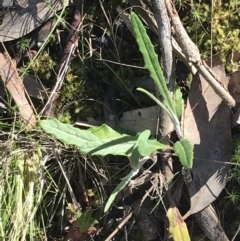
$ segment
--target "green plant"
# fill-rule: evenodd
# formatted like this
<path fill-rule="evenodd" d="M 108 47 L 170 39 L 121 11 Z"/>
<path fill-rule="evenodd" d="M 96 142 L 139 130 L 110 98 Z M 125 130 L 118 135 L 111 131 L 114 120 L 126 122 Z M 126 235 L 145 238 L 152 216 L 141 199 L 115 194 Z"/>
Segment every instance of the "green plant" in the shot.
<path fill-rule="evenodd" d="M 182 20 L 183 23 L 186 27 L 187 31 L 190 36 L 195 42 L 199 48 L 204 59 L 205 58 L 210 57 L 210 53 L 216 54 L 220 54 L 221 58 L 223 61 L 228 71 L 232 70 L 236 64 L 231 59 L 231 55 L 234 50 L 239 51 L 240 50 L 239 29 L 239 10 L 236 4 L 236 0 L 224 1 L 219 0 L 213 1 L 208 1 L 204 0 L 200 2 L 198 1 L 191 1 L 191 9 L 189 6 L 189 13 L 186 9 L 182 9 L 179 14 L 184 16 Z"/>
<path fill-rule="evenodd" d="M 19 51 L 24 51 L 28 49 L 30 44 L 30 40 L 26 38 L 23 37 L 21 38 L 17 41 L 16 46 Z"/>
<path fill-rule="evenodd" d="M 98 155 L 105 156 L 110 154 L 115 155 L 123 155 L 128 157 L 130 161 L 130 166 L 132 169 L 128 175 L 126 175 L 112 193 L 106 204 L 104 211 L 106 212 L 109 208 L 116 196 L 128 183 L 133 177 L 137 175 L 142 165 L 148 160 L 153 159 L 157 150 L 168 149 L 172 149 L 171 147 L 163 144 L 154 139 L 150 139 L 150 131 L 146 130 L 134 136 L 127 135 L 114 130 L 105 124 L 99 127 L 92 127 L 87 130 L 80 130 L 68 124 L 64 124 L 55 119 L 51 119 L 49 120 L 42 120 L 39 124 L 47 133 L 52 134 L 58 139 L 68 144 L 77 146 L 81 152 L 90 155 Z M 157 98 L 147 91 L 143 89 L 137 88 L 149 96 L 160 106 L 166 111 L 173 123 L 180 140 L 174 144 L 174 151 L 179 157 L 180 161 L 184 167 L 191 168 L 193 159 L 193 147 L 189 140 L 182 139 L 180 124 L 178 117 L 181 115 L 181 109 L 177 108 L 183 105 L 176 104 L 171 98 L 161 69 L 157 60 L 157 56 L 154 50 L 150 40 L 143 25 L 138 17 L 132 12 L 132 19 L 134 30 L 136 34 L 137 41 L 144 58 L 145 66 L 148 68 L 158 90 L 163 95 L 164 103 L 160 102 Z M 180 101 L 179 95 L 176 95 L 175 101 Z"/>
<path fill-rule="evenodd" d="M 226 189 L 227 193 L 227 194 L 225 198 L 229 201 L 227 201 L 227 205 L 230 204 L 234 205 L 232 206 L 237 206 L 239 203 L 240 199 L 240 195 L 239 191 L 234 190 L 228 191 Z"/>
<path fill-rule="evenodd" d="M 136 89 L 144 93 L 157 103 L 160 107 L 164 109 L 170 118 L 173 124 L 180 141 L 177 141 L 174 145 L 174 149 L 175 153 L 179 156 L 179 159 L 182 165 L 187 168 L 191 168 L 193 159 L 193 147 L 189 140 L 185 139 L 182 139 L 182 135 L 181 130 L 180 123 L 179 119 L 182 113 L 182 99 L 180 93 L 179 95 L 180 90 L 176 88 L 175 100 L 172 99 L 168 90 L 164 76 L 161 68 L 158 61 L 158 58 L 155 52 L 152 44 L 141 21 L 135 13 L 131 13 L 131 18 L 138 45 L 144 59 L 145 67 L 149 70 L 151 78 L 153 79 L 158 91 L 163 97 L 163 103 L 159 100 L 152 94 L 146 90 L 141 88 Z"/>
<path fill-rule="evenodd" d="M 64 124 L 55 119 L 51 119 L 49 120 L 44 120 L 40 121 L 40 125 L 47 133 L 52 134 L 58 139 L 69 145 L 74 145 L 78 147 L 81 152 L 90 155 L 96 155 L 105 156 L 110 154 L 115 155 L 121 155 L 126 156 L 129 158 L 132 171 L 128 175 L 124 177 L 120 183 L 115 189 L 109 199 L 105 207 L 105 211 L 107 211 L 119 191 L 123 189 L 133 177 L 137 175 L 141 167 L 148 159 L 152 159 L 157 150 L 167 149 L 171 149 L 171 147 L 160 143 L 157 140 L 149 138 L 150 136 L 150 131 L 146 130 L 140 133 L 135 136 L 131 136 L 114 130 L 108 126 L 104 124 L 99 127 L 92 127 L 87 130 L 81 130 L 72 126 L 68 124 Z"/>

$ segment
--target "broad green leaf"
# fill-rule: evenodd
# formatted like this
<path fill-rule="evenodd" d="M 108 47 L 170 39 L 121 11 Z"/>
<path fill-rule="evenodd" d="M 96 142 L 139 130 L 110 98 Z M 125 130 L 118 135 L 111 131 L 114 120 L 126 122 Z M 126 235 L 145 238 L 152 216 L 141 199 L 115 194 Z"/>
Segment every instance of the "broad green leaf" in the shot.
<path fill-rule="evenodd" d="M 134 146 L 138 139 L 139 135 L 134 136 L 130 136 L 125 134 L 120 134 L 104 124 L 102 129 L 101 127 L 98 128 L 94 128 L 86 130 L 82 130 L 74 127 L 68 124 L 64 124 L 59 121 L 55 119 L 50 119 L 48 120 L 43 120 L 39 122 L 40 126 L 48 133 L 54 135 L 58 139 L 67 144 L 77 146 L 81 152 L 91 155 L 99 155 L 104 156 L 109 154 L 116 155 L 121 155 L 130 156 Z M 111 132 L 114 137 L 109 137 Z M 104 131 L 107 131 L 106 135 L 103 134 Z"/>
<path fill-rule="evenodd" d="M 174 151 L 179 158 L 180 161 L 183 167 L 188 168 L 192 168 L 193 162 L 193 146 L 189 140 L 187 139 L 181 139 L 181 140 L 176 142 L 174 145 Z"/>
<path fill-rule="evenodd" d="M 123 135 L 117 138 L 100 139 L 93 141 L 88 142 L 81 146 L 80 149 L 81 152 L 91 155 L 96 155 L 105 156 L 110 154 L 115 155 L 119 155 L 130 156 L 134 146 L 138 139 L 138 136 L 131 136 Z"/>
<path fill-rule="evenodd" d="M 156 85 L 159 92 L 161 93 L 166 104 L 171 110 L 175 112 L 174 109 L 174 105 L 169 93 L 163 73 L 159 63 L 157 54 L 156 53 L 144 26 L 139 18 L 136 14 L 132 12 L 131 14 L 131 18 L 134 32 L 135 32 L 136 38 L 140 51 L 142 54 L 144 59 L 145 65 L 145 67 L 149 70 L 150 74 L 150 75 L 154 81 L 155 85 Z"/>
<path fill-rule="evenodd" d="M 105 124 L 103 124 L 103 125 L 95 127 L 91 127 L 87 130 L 89 131 L 94 135 L 101 139 L 109 138 L 120 137 L 121 135 L 121 134 Z"/>
<path fill-rule="evenodd" d="M 138 174 L 139 170 L 140 169 L 133 169 L 128 175 L 123 178 L 122 179 L 122 180 L 119 184 L 114 190 L 110 196 L 105 206 L 104 211 L 105 212 L 107 212 L 117 195 L 129 182 L 132 178 Z"/>
<path fill-rule="evenodd" d="M 138 146 L 138 150 L 141 155 L 144 156 L 149 156 L 153 154 L 158 150 L 167 149 L 171 149 L 171 147 L 167 145 L 165 145 L 161 143 L 154 139 L 150 140 L 139 140 Z"/>
<path fill-rule="evenodd" d="M 94 224 L 98 223 L 97 220 L 96 220 L 92 218 L 92 214 L 93 210 L 91 209 L 89 210 L 85 213 L 80 215 L 79 216 L 76 221 L 74 221 L 72 225 L 75 227 L 79 228 L 80 231 L 84 233 L 85 232 Z"/>
<path fill-rule="evenodd" d="M 172 236 L 174 241 L 190 241 L 190 239 L 188 231 L 186 224 L 183 219 L 177 208 L 169 208 L 166 215 L 168 217 L 169 223 L 169 232 Z"/>
<path fill-rule="evenodd" d="M 84 130 L 79 129 L 74 127 L 69 124 L 64 124 L 59 121 L 56 119 L 50 119 L 46 120 L 42 120 L 38 123 L 44 131 L 55 136 L 57 139 L 62 141 L 67 144 L 71 145 L 75 145 L 79 147 L 90 141 L 98 140 L 96 139 L 98 138 L 91 133 L 91 132 Z"/>
<path fill-rule="evenodd" d="M 145 130 L 139 134 L 138 140 L 146 140 L 150 137 L 151 133 L 151 131 L 147 129 L 148 130 Z"/>
<path fill-rule="evenodd" d="M 175 108 L 177 116 L 180 120 L 181 117 L 183 112 L 183 103 L 184 105 L 183 101 L 182 94 L 180 87 L 177 85 L 175 85 L 174 100 Z"/>

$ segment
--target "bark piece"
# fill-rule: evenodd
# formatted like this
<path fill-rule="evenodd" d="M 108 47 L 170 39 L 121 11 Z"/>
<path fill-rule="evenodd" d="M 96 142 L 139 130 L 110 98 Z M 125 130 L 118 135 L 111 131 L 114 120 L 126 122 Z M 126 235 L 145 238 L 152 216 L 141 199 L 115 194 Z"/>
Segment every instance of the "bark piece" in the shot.
<path fill-rule="evenodd" d="M 229 241 L 229 240 L 226 235 L 216 214 L 212 206 L 210 205 L 202 211 L 198 213 L 195 214 L 194 217 L 195 218 L 207 237 L 211 240 L 214 241 Z"/>
<path fill-rule="evenodd" d="M 229 162 L 231 158 L 231 134 L 230 109 L 214 91 L 203 77 L 196 75 L 193 81 L 184 115 L 183 130 L 184 138 L 188 138 L 194 146 L 194 162 L 192 170 L 193 181 L 188 185 L 191 203 L 191 207 L 188 213 L 183 217 L 185 218 L 194 213 L 201 211 L 215 200 L 225 186 L 230 168 L 223 162 Z M 213 65 L 213 71 L 224 81 L 226 81 L 226 77 L 224 67 L 218 55 L 214 56 L 212 61 Z"/>
<path fill-rule="evenodd" d="M 25 95 L 25 93 L 22 81 L 18 74 L 16 70 L 16 67 L 7 55 L 0 53 L 0 76 L 5 85 L 7 89 L 10 93 L 19 109 L 20 115 L 26 124 L 26 126 L 28 130 L 32 128 L 36 123 L 36 119 L 32 109 Z"/>

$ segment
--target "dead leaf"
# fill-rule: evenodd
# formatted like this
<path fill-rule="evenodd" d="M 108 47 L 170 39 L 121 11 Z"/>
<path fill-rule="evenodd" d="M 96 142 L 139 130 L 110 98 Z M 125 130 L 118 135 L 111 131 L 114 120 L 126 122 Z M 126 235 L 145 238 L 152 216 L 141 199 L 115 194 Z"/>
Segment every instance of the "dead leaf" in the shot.
<path fill-rule="evenodd" d="M 168 217 L 169 223 L 169 233 L 173 236 L 173 240 L 176 241 L 190 241 L 190 239 L 188 231 L 187 226 L 177 208 L 175 207 L 173 208 L 169 208 L 166 215 Z"/>
<path fill-rule="evenodd" d="M 229 167 L 223 163 L 231 161 L 231 134 L 230 111 L 228 107 L 201 76 L 196 75 L 193 80 L 184 115 L 183 129 L 184 137 L 189 139 L 194 146 L 194 163 L 192 168 L 193 180 L 188 186 L 191 204 L 190 211 L 183 217 L 186 218 L 190 215 L 202 210 L 215 200 L 225 186 L 229 171 Z M 222 81 L 223 85 L 225 85 L 227 80 L 224 67 L 220 58 L 217 54 L 212 60 L 212 68 L 215 73 Z"/>
<path fill-rule="evenodd" d="M 123 113 L 123 116 L 120 121 L 120 126 L 125 130 L 137 133 L 145 130 L 147 128 L 146 127 L 150 130 L 152 135 L 156 135 L 156 127 L 158 122 L 159 110 L 159 106 L 151 106 L 153 107 L 142 108 L 137 110 L 127 111 Z"/>
<path fill-rule="evenodd" d="M 73 0 L 47 0 L 47 4 L 45 0 L 16 0 L 13 7 L 10 7 L 8 12 L 4 16 L 2 25 L 0 25 L 0 41 L 8 41 L 19 38 L 27 34 L 45 22 L 51 17 L 54 16 L 54 10 L 56 12 L 60 10 L 66 5 L 72 4 Z"/>

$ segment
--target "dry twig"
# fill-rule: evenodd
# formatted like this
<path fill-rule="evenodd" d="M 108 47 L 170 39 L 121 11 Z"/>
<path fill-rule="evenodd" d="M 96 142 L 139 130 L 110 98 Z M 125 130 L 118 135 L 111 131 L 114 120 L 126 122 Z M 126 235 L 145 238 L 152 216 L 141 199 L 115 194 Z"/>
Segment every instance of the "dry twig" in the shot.
<path fill-rule="evenodd" d="M 65 48 L 60 62 L 60 66 L 61 66 L 58 72 L 57 80 L 53 88 L 52 87 L 52 92 L 47 103 L 42 111 L 47 117 L 51 117 L 55 114 L 54 113 L 60 94 L 59 92 L 61 88 L 66 74 L 74 53 L 77 46 L 78 37 L 80 32 L 80 28 L 82 25 L 82 17 L 81 10 L 84 0 L 81 1 L 80 0 L 76 6 L 72 24 L 71 25 L 73 30 L 74 30 L 69 39 Z"/>

